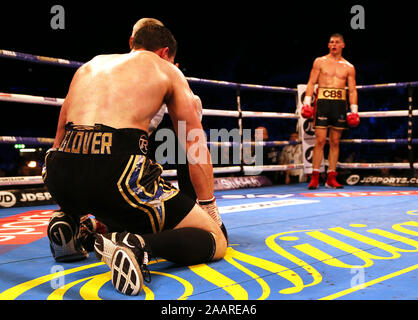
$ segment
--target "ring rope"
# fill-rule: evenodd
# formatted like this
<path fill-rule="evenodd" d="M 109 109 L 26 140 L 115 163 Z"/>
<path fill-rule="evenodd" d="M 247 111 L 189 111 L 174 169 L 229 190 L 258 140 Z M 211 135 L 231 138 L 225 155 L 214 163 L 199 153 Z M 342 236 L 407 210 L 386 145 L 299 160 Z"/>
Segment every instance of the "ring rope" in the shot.
<path fill-rule="evenodd" d="M 67 67 L 78 68 L 84 64 L 83 62 L 73 61 L 65 59 L 41 56 L 0 49 L 0 57 L 45 64 L 50 64 Z M 238 86 L 242 89 L 246 89 L 281 92 L 288 93 L 297 93 L 297 89 L 293 88 L 247 84 L 243 84 L 224 81 L 202 79 L 191 77 L 185 78 L 192 83 L 211 84 L 219 86 L 223 86 L 236 88 Z M 368 85 L 358 85 L 355 87 L 359 90 L 395 88 L 418 87 L 418 81 L 413 82 L 388 83 Z"/>
<path fill-rule="evenodd" d="M 359 116 L 363 118 L 378 117 L 407 117 L 409 114 L 408 110 L 394 110 L 396 111 L 391 111 L 365 112 L 358 112 Z M 413 116 L 418 116 L 418 110 L 414 110 L 412 113 Z"/>
<path fill-rule="evenodd" d="M 336 168 L 347 169 L 410 169 L 410 163 L 338 163 Z M 303 169 L 304 165 L 302 162 L 301 164 L 283 165 L 253 166 L 243 166 L 244 174 L 250 175 L 255 173 L 258 174 L 261 172 L 272 171 L 283 171 Z M 33 185 L 44 184 L 41 176 L 20 176 L 18 177 L 0 177 L 0 186 L 29 185 Z M 213 167 L 214 174 L 235 173 L 241 172 L 241 166 L 232 166 L 230 167 Z M 178 172 L 174 169 L 170 170 L 164 170 L 162 177 L 175 177 Z M 418 170 L 418 163 L 414 163 L 413 167 Z"/>
<path fill-rule="evenodd" d="M 52 146 L 54 142 L 54 138 L 32 137 L 8 136 L 0 136 L 0 143 L 9 144 L 14 144 L 16 143 L 32 145 L 39 145 Z M 301 142 L 289 141 L 262 141 L 258 142 L 250 141 L 244 141 L 242 145 L 265 146 L 281 146 L 301 144 Z M 237 142 L 213 142 L 209 141 L 207 143 L 210 147 L 211 145 L 216 146 L 232 147 L 241 143 Z"/>
<path fill-rule="evenodd" d="M 32 137 L 7 136 L 0 136 L 0 143 L 9 144 L 18 144 L 39 145 L 52 146 L 54 142 L 53 138 Z"/>
<path fill-rule="evenodd" d="M 6 93 L 0 92 L 0 101 L 14 102 L 18 102 L 32 104 L 36 104 L 57 106 L 61 106 L 65 102 L 63 98 L 46 97 L 22 94 Z M 299 119 L 299 116 L 295 113 L 264 112 L 254 111 L 241 111 L 242 118 L 276 118 L 295 119 Z M 381 117 L 405 117 L 409 115 L 409 110 L 398 110 L 396 111 L 385 111 L 363 112 L 358 112 L 360 118 Z M 237 111 L 214 109 L 207 109 L 203 108 L 202 114 L 208 116 L 226 116 L 239 118 L 241 112 Z M 418 110 L 412 110 L 412 116 L 418 116 Z"/>
<path fill-rule="evenodd" d="M 64 100 L 65 99 L 59 98 L 48 97 L 20 94 L 6 93 L 0 92 L 0 101 L 15 102 L 25 103 L 32 104 L 49 105 L 56 106 L 60 106 L 63 104 Z"/>
<path fill-rule="evenodd" d="M 356 89 L 361 90 L 380 89 L 397 88 L 417 87 L 418 85 L 418 81 L 414 81 L 416 82 L 410 82 L 390 83 L 379 84 L 367 85 L 358 85 L 357 84 Z"/>
<path fill-rule="evenodd" d="M 18 102 L 32 104 L 50 105 L 57 106 L 61 106 L 65 100 L 61 98 L 46 97 L 22 94 L 6 93 L 0 92 L 0 101 L 14 102 Z M 284 118 L 297 119 L 300 117 L 293 113 L 283 113 L 265 112 L 245 111 L 241 111 L 242 117 L 278 118 Z M 241 112 L 237 111 L 228 110 L 212 109 L 203 109 L 202 114 L 206 116 L 225 116 L 239 118 Z M 169 113 L 166 110 L 165 113 Z"/>
<path fill-rule="evenodd" d="M 7 50 L 0 50 L 0 57 L 25 61 L 37 63 L 48 64 L 63 66 L 67 67 L 78 68 L 84 64 L 83 62 L 72 61 L 65 59 L 41 56 L 23 53 Z M 203 79 L 191 77 L 185 77 L 190 83 L 201 84 L 209 84 L 219 86 L 234 88 L 240 87 L 241 89 L 256 90 L 275 92 L 289 93 L 296 94 L 298 89 L 285 87 L 271 86 L 258 85 L 250 84 L 243 84 L 231 82 L 224 81 Z"/>
<path fill-rule="evenodd" d="M 406 144 L 408 143 L 408 139 L 404 139 L 393 138 L 389 139 L 341 139 L 340 142 L 342 143 L 361 144 L 386 144 L 384 143 L 393 144 Z M 412 143 L 414 144 L 418 144 L 418 139 L 412 139 Z"/>
<path fill-rule="evenodd" d="M 8 136 L 0 136 L 0 143 L 7 144 L 23 144 L 39 146 L 52 146 L 54 142 L 54 138 L 34 137 Z M 350 144 L 408 144 L 410 140 L 406 139 L 389 138 L 391 139 L 341 139 L 340 142 Z M 261 141 L 257 142 L 251 141 L 243 141 L 242 144 L 246 146 L 249 145 L 254 146 L 273 147 L 302 144 L 298 141 Z M 219 142 L 213 141 L 207 141 L 208 146 L 230 147 L 237 146 L 241 143 L 239 142 L 227 142 L 223 141 Z M 418 144 L 418 139 L 412 139 L 411 144 Z"/>
<path fill-rule="evenodd" d="M 405 162 L 395 163 L 385 163 L 381 162 L 383 163 L 339 163 L 338 162 L 337 167 L 343 169 L 410 169 L 410 164 Z M 418 167 L 418 163 L 414 163 L 413 166 L 416 170 Z"/>
<path fill-rule="evenodd" d="M 25 61 L 30 62 L 46 64 L 58 65 L 68 67 L 77 68 L 84 64 L 76 61 L 72 61 L 65 59 L 48 57 L 22 53 L 8 50 L 0 50 L 0 56 L 6 58 Z"/>

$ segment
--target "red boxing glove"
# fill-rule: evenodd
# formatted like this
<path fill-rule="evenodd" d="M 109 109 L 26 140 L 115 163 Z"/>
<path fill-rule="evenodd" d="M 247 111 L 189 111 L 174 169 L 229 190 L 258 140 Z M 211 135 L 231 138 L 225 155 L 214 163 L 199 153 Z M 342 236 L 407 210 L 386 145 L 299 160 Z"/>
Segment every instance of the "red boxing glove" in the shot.
<path fill-rule="evenodd" d="M 349 115 L 348 113 L 347 120 L 348 126 L 353 128 L 358 126 L 360 122 L 360 118 L 358 114 L 356 113 L 350 113 Z"/>
<path fill-rule="evenodd" d="M 312 118 L 314 114 L 314 109 L 309 105 L 305 105 L 303 106 L 302 106 L 301 110 L 301 114 L 303 118 Z"/>

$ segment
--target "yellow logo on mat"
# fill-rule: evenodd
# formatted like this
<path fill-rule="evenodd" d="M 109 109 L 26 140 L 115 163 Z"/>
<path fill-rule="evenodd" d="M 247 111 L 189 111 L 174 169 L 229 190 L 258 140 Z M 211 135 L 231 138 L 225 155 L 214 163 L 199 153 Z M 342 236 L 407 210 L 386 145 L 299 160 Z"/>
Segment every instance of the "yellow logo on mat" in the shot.
<path fill-rule="evenodd" d="M 261 300 L 268 299 L 273 292 L 277 298 L 277 293 L 286 295 L 297 294 L 306 288 L 320 284 L 323 280 L 323 275 L 314 266 L 324 265 L 338 269 L 370 268 L 379 260 L 400 259 L 402 254 L 418 252 L 418 241 L 408 238 L 407 235 L 417 237 L 418 232 L 413 229 L 418 228 L 418 221 L 408 221 L 391 226 L 394 232 L 376 228 L 366 229 L 367 225 L 361 224 L 349 224 L 350 228 L 336 227 L 321 230 L 317 229 L 290 231 L 273 234 L 265 240 L 266 245 L 273 252 L 263 252 L 263 258 L 250 255 L 229 247 L 223 260 L 233 267 L 231 272 L 223 273 L 215 269 L 219 264 L 202 264 L 188 267 L 194 274 L 220 288 L 230 295 L 234 300 Z M 87 300 L 100 300 L 99 291 L 105 284 L 111 280 L 110 271 L 104 273 L 96 274 L 71 282 L 51 291 L 47 298 L 51 300 L 63 299 L 66 292 L 76 285 L 84 282 L 79 291 L 80 296 Z M 12 300 L 17 298 L 22 294 L 38 286 L 52 281 L 57 278 L 104 265 L 100 262 L 49 274 L 17 285 L 0 293 L 0 300 Z M 417 264 L 388 275 L 358 285 L 322 298 L 323 299 L 335 299 L 347 294 L 393 277 L 409 272 L 418 268 Z M 155 275 L 167 277 L 178 282 L 183 288 L 178 295 L 168 298 L 183 300 L 194 294 L 194 286 L 192 282 L 174 274 L 156 271 L 150 271 Z M 247 291 L 244 284 L 249 281 L 237 282 L 237 270 L 246 279 L 250 278 L 255 280 L 260 290 Z M 144 286 L 144 293 L 137 298 L 141 299 L 152 300 L 156 298 L 155 294 L 148 286 Z M 342 239 L 350 239 L 359 244 L 367 245 L 369 249 L 362 249 L 353 245 Z M 315 263 L 305 261 L 300 257 L 312 257 Z M 416 215 L 418 211 L 407 211 L 411 215 Z M 388 239 L 390 244 L 380 241 L 384 238 Z M 277 282 L 275 277 L 280 277 L 282 281 Z M 402 247 L 394 246 L 401 243 Z M 279 259 L 275 259 L 277 253 Z M 376 248 L 380 250 L 369 250 Z"/>

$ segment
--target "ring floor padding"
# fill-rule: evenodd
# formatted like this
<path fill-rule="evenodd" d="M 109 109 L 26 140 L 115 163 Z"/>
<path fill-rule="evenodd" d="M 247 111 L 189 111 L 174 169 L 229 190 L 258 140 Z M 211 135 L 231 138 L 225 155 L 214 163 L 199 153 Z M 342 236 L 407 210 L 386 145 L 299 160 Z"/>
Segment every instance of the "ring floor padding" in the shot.
<path fill-rule="evenodd" d="M 164 260 L 152 260 L 149 266 L 152 278 L 140 295 L 132 297 L 118 293 L 111 284 L 109 268 L 97 260 L 93 252 L 87 260 L 73 263 L 56 263 L 50 253 L 46 230 L 50 213 L 58 207 L 54 205 L 38 207 L 0 209 L 0 300 L 100 300 L 259 300 L 335 300 L 414 300 L 418 298 L 418 191 L 413 188 L 391 187 L 361 187 L 347 186 L 341 190 L 332 190 L 322 187 L 314 191 L 308 190 L 305 184 L 216 192 L 217 202 L 224 222 L 228 230 L 230 242 L 225 258 L 220 261 L 188 267 L 179 266 Z"/>

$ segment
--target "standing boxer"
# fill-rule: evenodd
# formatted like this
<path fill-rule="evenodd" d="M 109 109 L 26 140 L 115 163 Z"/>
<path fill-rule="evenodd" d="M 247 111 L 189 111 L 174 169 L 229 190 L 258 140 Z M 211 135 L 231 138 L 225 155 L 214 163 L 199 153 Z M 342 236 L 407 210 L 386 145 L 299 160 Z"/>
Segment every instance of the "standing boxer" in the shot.
<path fill-rule="evenodd" d="M 342 57 L 342 52 L 345 46 L 343 36 L 339 34 L 332 34 L 328 42 L 329 54 L 315 59 L 307 87 L 302 109 L 302 115 L 307 114 L 314 114 L 315 143 L 313 153 L 313 168 L 312 177 L 308 189 L 317 189 L 319 182 L 319 169 L 324 155 L 323 150 L 326 143 L 327 134 L 329 129 L 329 143 L 330 147 L 328 159 L 328 174 L 326 182 L 326 187 L 333 188 L 342 188 L 343 186 L 337 182 L 336 177 L 337 176 L 336 167 L 339 155 L 339 146 L 341 137 L 343 130 L 347 128 L 347 121 L 349 126 L 355 126 L 359 123 L 355 74 L 355 67 Z M 318 84 L 318 96 L 314 112 L 311 112 L 311 104 L 315 84 Z M 349 99 L 351 113 L 347 117 L 347 110 L 346 85 L 348 85 Z"/>

